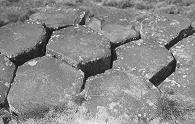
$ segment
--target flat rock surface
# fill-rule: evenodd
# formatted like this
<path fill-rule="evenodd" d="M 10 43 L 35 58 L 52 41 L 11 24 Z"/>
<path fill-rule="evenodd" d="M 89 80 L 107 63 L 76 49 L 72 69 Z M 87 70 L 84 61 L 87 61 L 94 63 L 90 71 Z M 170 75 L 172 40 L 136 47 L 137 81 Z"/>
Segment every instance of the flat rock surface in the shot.
<path fill-rule="evenodd" d="M 108 22 L 112 23 L 116 22 L 121 24 L 125 24 L 125 23 L 127 24 L 134 20 L 136 15 L 139 14 L 134 10 L 133 9 L 127 10 L 129 9 L 125 10 L 119 9 L 111 7 L 105 7 L 98 5 L 90 5 L 86 6 L 82 6 L 79 8 L 85 8 L 83 9 L 89 10 L 90 14 L 89 13 L 89 17 L 92 16 L 98 19 Z"/>
<path fill-rule="evenodd" d="M 140 30 L 141 36 L 143 39 L 147 39 L 150 42 L 156 42 L 163 46 L 165 45 L 178 36 L 181 31 L 188 28 L 189 27 L 191 23 L 189 19 L 185 17 L 177 15 L 167 14 L 159 14 L 158 13 L 150 15 L 144 19 L 141 23 L 141 28 Z"/>
<path fill-rule="evenodd" d="M 6 55 L 10 58 L 17 63 L 21 64 L 35 57 L 36 57 L 40 56 L 44 54 L 44 50 L 42 46 L 42 45 L 46 44 L 47 40 L 47 34 L 44 28 L 40 25 L 28 23 L 22 23 L 24 24 L 18 23 L 14 23 L 16 24 L 12 24 L 6 25 L 0 28 L 0 52 Z"/>
<path fill-rule="evenodd" d="M 195 76 L 194 77 L 195 73 L 195 69 L 194 67 L 189 69 L 187 70 L 189 71 L 184 71 L 181 69 L 176 70 L 176 72 L 166 79 L 163 84 L 158 87 L 162 89 L 161 90 L 165 91 L 170 92 L 177 94 L 181 94 L 185 96 L 189 99 L 194 99 L 195 101 L 195 80 L 194 82 Z"/>
<path fill-rule="evenodd" d="M 32 116 L 38 114 L 38 115 L 45 111 L 47 111 L 50 107 L 64 105 L 65 105 L 66 108 L 72 100 L 80 91 L 81 87 L 83 83 L 84 74 L 80 71 L 79 71 L 64 63 L 54 58 L 45 56 L 45 57 L 40 58 L 32 60 L 27 62 L 23 65 L 18 68 L 14 82 L 10 90 L 8 97 L 8 101 L 10 104 L 15 110 L 17 112 L 22 115 L 27 117 Z"/>
<path fill-rule="evenodd" d="M 107 23 L 100 21 L 102 20 L 95 19 L 97 18 L 92 18 L 89 23 L 88 25 L 87 23 L 88 26 L 99 33 L 103 34 L 106 37 L 113 43 L 117 45 L 120 45 L 131 41 L 139 38 L 139 33 L 134 30 L 136 29 L 133 29 L 133 26 L 129 24 L 124 25 L 126 24 L 121 25 L 123 24 L 112 23 L 106 22 Z"/>
<path fill-rule="evenodd" d="M 62 7 L 58 8 L 54 7 L 49 7 L 45 9 L 43 9 L 39 12 L 36 13 L 31 16 L 30 15 L 30 20 L 37 21 L 38 21 L 45 24 L 48 27 L 54 29 L 58 29 L 60 28 L 69 26 L 74 25 L 81 23 L 82 20 L 85 16 L 87 12 L 81 9 L 70 7 Z"/>
<path fill-rule="evenodd" d="M 158 93 L 156 89 L 157 88 L 149 88 L 149 85 L 153 85 L 148 83 L 141 77 L 129 71 L 123 72 L 124 71 L 113 70 L 109 70 L 102 74 L 98 75 L 94 77 L 89 78 L 86 83 L 87 100 L 84 104 L 91 114 L 91 115 L 95 117 L 99 117 L 99 120 L 107 120 L 107 122 L 111 122 L 114 118 L 117 123 L 117 121 L 121 123 L 127 124 L 128 121 L 136 121 L 139 117 L 140 121 L 142 121 L 147 120 L 150 115 L 150 112 L 154 111 L 153 110 L 153 106 L 157 99 Z"/>
<path fill-rule="evenodd" d="M 173 62 L 173 57 L 172 57 L 170 52 L 164 48 L 159 47 L 154 45 L 153 46 L 147 45 L 143 45 L 135 43 L 137 41 L 129 43 L 122 45 L 116 49 L 117 59 L 113 64 L 113 68 L 118 68 L 124 70 L 133 70 L 138 72 L 144 77 L 147 79 L 149 79 L 153 76 L 164 67 L 168 65 L 172 60 Z"/>
<path fill-rule="evenodd" d="M 84 26 L 73 26 L 75 27 L 70 27 L 54 32 L 47 46 L 48 53 L 54 55 L 58 56 L 59 58 L 75 67 L 79 68 L 79 65 L 87 65 L 87 63 L 91 62 L 91 63 L 95 62 L 98 63 L 94 63 L 94 70 L 100 68 L 104 70 L 110 68 L 110 62 L 111 62 L 110 58 L 111 56 L 110 43 L 108 39 L 101 35 L 100 35 L 89 28 Z M 102 60 L 101 63 L 96 61 Z M 98 66 L 99 63 L 102 66 Z"/>
<path fill-rule="evenodd" d="M 112 43 L 119 45 L 126 43 L 139 38 L 139 33 L 135 30 L 134 25 L 135 27 L 134 23 L 133 23 L 137 13 L 133 11 L 122 10 L 114 8 L 110 8 L 98 7 L 97 8 L 89 9 L 89 10 L 93 16 L 93 18 L 89 18 L 89 19 L 90 20 L 86 21 L 86 25 L 87 25 L 94 30 L 102 34 L 108 38 Z"/>
<path fill-rule="evenodd" d="M 189 36 L 190 37 L 184 39 L 179 42 L 174 46 L 169 50 L 173 53 L 173 54 L 176 59 L 178 64 L 183 68 L 188 68 L 195 67 L 195 35 L 193 35 Z"/>
<path fill-rule="evenodd" d="M 7 94 L 11 85 L 13 78 L 14 78 L 16 66 L 5 56 L 1 54 L 0 57 L 0 102 L 1 104 L 4 103 L 7 96 Z"/>

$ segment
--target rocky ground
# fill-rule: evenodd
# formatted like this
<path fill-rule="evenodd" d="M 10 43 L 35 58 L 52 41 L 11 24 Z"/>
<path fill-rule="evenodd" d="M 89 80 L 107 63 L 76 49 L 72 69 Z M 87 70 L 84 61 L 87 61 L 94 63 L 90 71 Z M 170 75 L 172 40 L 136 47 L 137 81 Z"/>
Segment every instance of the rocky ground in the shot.
<path fill-rule="evenodd" d="M 0 105 L 0 113 L 1 119 L 0 124 L 105 124 L 195 124 L 195 0 L 0 0 Z"/>

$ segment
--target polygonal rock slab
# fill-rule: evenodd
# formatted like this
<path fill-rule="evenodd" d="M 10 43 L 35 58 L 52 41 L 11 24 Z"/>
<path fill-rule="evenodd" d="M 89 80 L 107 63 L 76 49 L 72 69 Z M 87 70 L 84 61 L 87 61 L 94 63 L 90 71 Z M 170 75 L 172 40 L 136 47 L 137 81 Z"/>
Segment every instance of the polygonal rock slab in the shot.
<path fill-rule="evenodd" d="M 160 89 L 164 91 L 168 91 L 172 93 L 173 94 L 181 94 L 188 97 L 194 99 L 195 101 L 195 75 L 194 77 L 195 73 L 195 67 L 191 68 L 190 68 L 186 71 L 185 71 L 181 69 L 176 70 L 176 72 L 169 77 L 160 85 L 159 86 Z"/>
<path fill-rule="evenodd" d="M 9 90 L 11 84 L 15 74 L 16 66 L 5 56 L 1 54 L 0 55 L 0 104 L 3 104 L 4 103 L 7 96 L 7 94 Z"/>
<path fill-rule="evenodd" d="M 76 26 L 74 27 L 69 27 L 65 29 L 62 29 L 58 31 L 54 32 L 47 46 L 48 53 L 58 57 L 59 58 L 77 68 L 81 69 L 87 75 L 92 75 L 105 71 L 105 70 L 110 68 L 111 58 L 110 44 L 109 40 L 95 32 L 91 29 L 84 26 Z"/>
<path fill-rule="evenodd" d="M 136 71 L 141 74 L 144 78 L 148 79 L 156 86 L 157 86 L 172 73 L 175 68 L 175 64 L 176 64 L 170 52 L 164 48 L 159 47 L 157 46 L 141 45 L 131 42 L 133 43 L 128 43 L 119 47 L 116 49 L 117 59 L 113 64 L 113 68 L 118 68 L 122 70 L 132 70 Z"/>
<path fill-rule="evenodd" d="M 97 8 L 93 8 L 89 9 L 90 12 L 93 17 L 88 19 L 86 22 L 86 26 L 87 25 L 94 30 L 102 34 L 108 38 L 111 42 L 117 45 L 117 46 L 131 41 L 139 38 L 139 33 L 134 29 L 135 27 L 133 26 L 135 26 L 133 22 L 137 13 L 133 11 L 127 11 L 114 8 L 110 8 L 100 7 L 98 6 Z"/>
<path fill-rule="evenodd" d="M 115 120 L 121 122 L 118 124 L 128 124 L 129 121 L 135 121 L 135 122 L 139 121 L 143 121 L 143 122 L 147 121 L 150 117 L 150 116 L 154 109 L 153 108 L 158 96 L 159 95 L 157 89 L 154 87 L 149 88 L 149 85 L 153 85 L 145 81 L 142 77 L 137 75 L 134 73 L 129 71 L 107 70 L 105 73 L 92 77 L 87 80 L 85 89 L 87 96 L 87 100 L 84 104 L 84 105 L 88 110 L 90 112 L 91 116 L 108 122 Z"/>
<path fill-rule="evenodd" d="M 163 46 L 166 45 L 167 49 L 168 49 L 174 45 L 176 43 L 185 37 L 186 37 L 192 33 L 191 30 L 190 25 L 191 23 L 189 19 L 185 17 L 177 15 L 169 14 L 162 14 L 155 13 L 157 14 L 151 15 L 149 16 L 144 19 L 141 24 L 141 28 L 140 30 L 141 36 L 143 39 L 147 39 L 150 42 L 156 42 Z M 173 41 L 171 40 L 176 39 Z"/>
<path fill-rule="evenodd" d="M 87 6 L 83 6 L 79 7 L 87 10 L 89 10 L 90 13 L 89 13 L 88 17 L 92 17 L 91 16 L 101 20 L 104 21 L 112 23 L 117 22 L 121 24 L 125 24 L 125 23 L 127 24 L 134 20 L 136 15 L 139 13 L 137 12 L 136 11 L 132 9 L 128 10 L 129 9 L 125 10 L 111 7 L 107 7 L 96 5 L 89 5 Z"/>
<path fill-rule="evenodd" d="M 27 61 L 36 57 L 39 57 L 44 55 L 45 53 L 45 46 L 47 42 L 48 38 L 48 35 L 45 29 L 41 25 L 29 23 L 15 23 L 17 24 L 12 24 L 4 26 L 0 28 L 0 52 L 4 54 L 10 58 L 15 64 L 20 65 Z"/>
<path fill-rule="evenodd" d="M 185 110 L 179 111 L 183 112 L 183 115 L 181 115 L 185 118 L 183 120 L 179 120 L 180 123 L 193 124 L 195 121 L 195 85 L 195 68 L 193 67 L 194 68 L 190 68 L 186 71 L 182 70 L 182 68 L 177 70 L 176 71 L 176 72 L 169 77 L 160 85 L 159 84 L 159 89 L 164 93 L 166 93 L 175 96 L 179 97 L 183 102 L 182 104 L 186 106 L 183 107 Z M 177 102 L 181 103 L 180 102 L 181 100 Z"/>
<path fill-rule="evenodd" d="M 81 23 L 85 23 L 83 22 L 82 22 L 87 12 L 87 11 L 82 10 L 77 8 L 66 7 L 62 7 L 58 8 L 50 7 L 51 8 L 47 8 L 37 13 L 33 14 L 30 18 L 30 20 L 36 21 L 40 21 L 40 22 L 45 24 L 47 26 L 45 27 L 51 28 L 55 30 L 69 26 L 74 25 Z"/>
<path fill-rule="evenodd" d="M 77 70 L 61 61 L 54 58 L 45 56 L 41 58 L 32 60 L 27 62 L 23 65 L 18 68 L 14 82 L 10 90 L 8 97 L 8 101 L 9 103 L 15 110 L 19 115 L 23 115 L 20 117 L 35 117 L 40 115 L 47 111 L 51 107 L 59 106 L 64 105 L 64 107 L 69 107 L 69 104 L 78 93 L 79 93 L 83 83 L 84 74 L 81 71 Z"/>
<path fill-rule="evenodd" d="M 136 29 L 133 29 L 133 26 L 129 24 L 119 24 L 115 23 L 103 22 L 102 21 L 95 18 L 91 18 L 90 22 L 87 25 L 91 28 L 99 33 L 103 34 L 106 37 L 114 44 L 118 46 L 122 44 L 126 43 L 139 38 L 139 33 L 134 30 Z"/>
<path fill-rule="evenodd" d="M 173 53 L 173 54 L 176 59 L 178 64 L 179 64 L 181 68 L 188 68 L 195 67 L 195 35 L 192 35 L 190 36 L 186 38 L 185 38 L 179 42 L 174 46 L 169 50 Z"/>

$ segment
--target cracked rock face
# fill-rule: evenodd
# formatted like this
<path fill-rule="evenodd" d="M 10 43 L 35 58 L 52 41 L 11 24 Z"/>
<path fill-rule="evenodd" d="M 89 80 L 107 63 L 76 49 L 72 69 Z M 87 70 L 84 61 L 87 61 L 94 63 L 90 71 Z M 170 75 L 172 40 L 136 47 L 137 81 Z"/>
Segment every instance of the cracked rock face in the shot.
<path fill-rule="evenodd" d="M 165 14 L 160 13 L 162 14 L 155 13 L 157 14 L 150 15 L 144 19 L 141 23 L 141 30 L 140 28 L 141 37 L 148 40 L 148 42 L 156 42 L 163 46 L 169 43 L 170 41 L 179 36 L 179 33 L 183 30 L 189 28 L 190 24 L 190 20 L 182 16 L 177 15 Z"/>
<path fill-rule="evenodd" d="M 185 113 L 185 116 L 188 116 L 188 118 L 185 117 L 184 122 L 180 121 L 182 120 L 178 121 L 181 123 L 185 123 L 190 124 L 195 122 L 195 117 L 193 116 L 195 113 L 194 107 L 195 105 L 195 84 L 194 79 L 195 81 L 195 76 L 194 55 L 194 35 L 184 39 L 171 48 L 170 51 L 172 52 L 176 59 L 178 65 L 175 73 L 174 73 L 166 79 L 163 83 L 159 85 L 159 87 L 161 90 L 161 91 L 172 95 L 178 97 L 182 98 L 183 101 L 184 99 L 184 105 L 189 105 L 187 104 L 191 105 L 186 107 L 191 107 L 187 110 L 189 111 Z"/>
<path fill-rule="evenodd" d="M 169 50 L 172 52 L 176 59 L 178 63 L 182 68 L 186 67 L 187 68 L 195 67 L 195 35 L 193 35 L 189 36 L 190 37 L 184 39 L 179 42 Z"/>
<path fill-rule="evenodd" d="M 169 67 L 169 63 L 173 62 L 174 60 L 169 51 L 164 48 L 159 47 L 154 45 L 152 46 L 146 45 L 142 45 L 137 43 L 133 43 L 133 42 L 121 46 L 116 49 L 117 59 L 118 60 L 114 61 L 113 68 L 117 68 L 123 70 L 128 70 L 135 71 L 141 74 L 144 78 L 148 80 L 154 77 L 151 82 L 155 84 L 153 85 L 159 85 L 165 78 L 171 74 L 174 67 L 174 65 L 173 65 Z M 161 72 L 162 68 L 164 70 Z M 166 74 L 166 77 L 163 77 L 163 75 L 165 76 Z M 161 77 L 162 79 L 162 80 L 160 79 Z M 157 73 L 160 72 L 162 73 Z"/>
<path fill-rule="evenodd" d="M 98 7 L 95 9 L 89 10 L 93 16 L 93 17 L 88 19 L 88 21 L 86 21 L 86 25 L 88 26 L 99 33 L 103 34 L 105 36 L 114 44 L 118 46 L 119 45 L 135 40 L 139 38 L 139 33 L 134 29 L 134 25 L 135 26 L 133 22 L 135 18 L 136 13 L 130 11 L 126 11 L 118 9 L 112 8 L 104 8 Z"/>
<path fill-rule="evenodd" d="M 36 57 L 39 57 L 44 55 L 45 53 L 44 47 L 46 44 L 48 37 L 46 32 L 44 28 L 40 25 L 29 23 L 22 23 L 24 24 L 18 23 L 14 23 L 16 24 L 12 24 L 6 25 L 0 28 L 0 52 L 4 54 L 10 58 L 15 64 L 20 65 L 27 61 Z"/>
<path fill-rule="evenodd" d="M 129 120 L 131 122 L 135 121 L 134 122 L 134 123 L 139 120 L 139 121 L 146 122 L 147 120 L 150 116 L 150 112 L 154 111 L 153 110 L 152 107 L 154 104 L 158 95 L 158 91 L 154 88 L 149 88 L 149 84 L 142 78 L 138 76 L 135 73 L 128 71 L 109 70 L 104 73 L 88 79 L 86 83 L 86 88 L 87 100 L 84 104 L 84 106 L 88 109 L 92 116 L 93 117 L 106 122 L 111 122 L 115 119 L 115 122 L 127 124 Z"/>
<path fill-rule="evenodd" d="M 176 89 L 174 88 L 172 89 L 177 91 L 176 92 L 181 93 L 186 90 L 187 92 L 189 87 L 190 90 L 193 91 L 194 79 L 194 70 L 195 66 L 194 62 L 195 58 L 194 49 L 195 51 L 195 45 L 194 47 L 195 42 L 194 39 L 195 39 L 194 35 L 189 36 L 189 37 L 184 39 L 171 48 L 170 50 L 173 54 L 177 61 L 177 67 L 176 72 L 167 79 L 165 83 L 161 84 L 164 85 L 161 87 L 177 87 Z M 191 92 L 192 97 L 194 98 L 194 92 Z M 182 88 L 183 90 L 184 91 L 180 90 L 178 92 L 177 89 L 179 89 Z M 171 86 L 166 86 L 166 85 L 170 85 Z M 188 94 L 187 96 L 189 96 Z"/>
<path fill-rule="evenodd" d="M 75 27 L 70 27 L 54 32 L 51 38 L 47 47 L 47 50 L 49 54 L 51 54 L 75 67 L 80 69 L 86 73 L 87 75 L 91 75 L 96 74 L 110 68 L 111 58 L 111 53 L 109 40 L 107 39 L 103 36 L 84 26 L 73 26 Z"/>
<path fill-rule="evenodd" d="M 19 67 L 16 73 L 16 77 L 15 78 L 9 94 L 8 96 L 8 100 L 9 104 L 13 107 L 18 114 L 28 118 L 29 117 L 38 116 L 47 111 L 52 107 L 58 106 L 65 105 L 65 107 L 69 107 L 71 104 L 72 100 L 80 91 L 81 87 L 83 83 L 84 74 L 80 71 L 79 71 L 64 63 L 54 58 L 45 56 L 41 58 L 32 60 Z"/>

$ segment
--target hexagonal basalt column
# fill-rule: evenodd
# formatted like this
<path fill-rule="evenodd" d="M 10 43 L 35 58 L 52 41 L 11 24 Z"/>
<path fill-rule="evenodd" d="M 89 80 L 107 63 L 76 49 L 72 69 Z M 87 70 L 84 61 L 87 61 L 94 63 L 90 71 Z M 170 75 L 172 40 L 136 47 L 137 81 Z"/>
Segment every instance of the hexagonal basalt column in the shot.
<path fill-rule="evenodd" d="M 100 20 L 93 18 L 92 17 L 91 22 L 89 22 L 88 26 L 99 33 L 103 34 L 106 37 L 116 46 L 122 45 L 123 44 L 134 40 L 139 39 L 139 33 L 134 30 L 132 25 L 128 24 L 124 24 L 123 26 L 123 24 L 111 23 L 102 23 Z"/>
<path fill-rule="evenodd" d="M 76 27 L 70 27 L 54 32 L 54 33 L 51 38 L 47 47 L 47 50 L 49 54 L 51 54 L 77 68 L 83 70 L 81 71 L 85 72 L 86 76 L 94 75 L 98 73 L 104 72 L 106 70 L 110 68 L 111 64 L 111 57 L 110 44 L 109 40 L 95 32 L 91 29 L 84 26 L 80 26 Z"/>
<path fill-rule="evenodd" d="M 12 24 L 4 26 L 0 28 L 0 52 L 6 55 L 12 60 L 15 64 L 20 65 L 29 60 L 38 57 L 43 56 L 45 53 L 45 48 L 49 35 L 43 27 L 43 26 L 36 24 L 29 23 L 25 23 L 19 24 L 21 23 L 15 23 L 17 24 Z"/>
<path fill-rule="evenodd" d="M 190 20 L 182 16 L 169 14 L 163 14 L 155 13 L 157 14 L 150 15 L 144 19 L 141 23 L 141 27 L 140 32 L 141 32 L 141 36 L 143 39 L 147 39 L 148 42 L 156 42 L 163 46 L 164 46 L 165 44 L 167 49 L 171 48 L 174 44 L 178 42 L 184 38 L 192 34 L 192 27 L 189 25 L 191 24 Z"/>
<path fill-rule="evenodd" d="M 135 123 L 136 122 L 140 121 L 144 122 L 148 121 L 150 117 L 153 112 L 154 108 L 153 108 L 159 94 L 158 95 L 158 90 L 154 87 L 149 88 L 150 85 L 153 85 L 147 82 L 140 76 L 134 73 L 129 71 L 108 70 L 103 74 L 101 74 L 94 77 L 90 77 L 87 81 L 85 90 L 87 95 L 87 100 L 84 104 L 84 107 L 86 107 L 93 118 L 95 118 L 98 120 L 102 120 L 106 122 L 118 122 L 119 124 L 123 123 L 124 124 L 129 124 L 129 122 Z"/>
<path fill-rule="evenodd" d="M 10 90 L 8 97 L 8 102 L 15 110 L 19 115 L 19 117 L 26 118 L 33 117 L 31 118 L 38 117 L 42 117 L 44 113 L 53 107 L 59 107 L 63 106 L 66 108 L 70 107 L 71 103 L 74 103 L 74 98 L 80 91 L 83 84 L 83 80 L 84 76 L 83 72 L 80 71 L 66 64 L 61 61 L 54 58 L 45 56 L 45 57 L 35 59 L 27 62 L 23 65 L 18 68 L 14 82 Z"/>
<path fill-rule="evenodd" d="M 118 60 L 114 61 L 113 67 L 116 68 L 118 68 L 122 70 L 130 70 L 135 71 L 139 73 L 145 78 L 148 80 L 149 80 L 156 86 L 157 86 L 164 80 L 175 70 L 175 66 L 176 62 L 169 51 L 164 48 L 159 47 L 154 45 L 153 46 L 145 45 L 140 45 L 133 42 L 121 46 L 116 49 L 117 59 Z"/>
<path fill-rule="evenodd" d="M 46 26 L 47 27 L 52 29 L 55 30 L 62 28 L 63 28 L 74 25 L 82 23 L 84 23 L 85 19 L 84 20 L 86 13 L 87 15 L 87 11 L 81 9 L 70 7 L 62 7 L 58 8 L 51 7 L 44 9 L 37 13 L 33 14 L 30 18 L 30 20 L 40 22 L 45 24 Z"/>
<path fill-rule="evenodd" d="M 86 21 L 86 25 L 87 25 L 94 30 L 102 34 L 108 38 L 114 45 L 118 46 L 120 45 L 140 38 L 139 34 L 135 29 L 133 21 L 134 21 L 136 14 L 136 12 L 127 11 L 114 8 L 110 8 L 98 7 L 97 8 L 89 10 L 93 16 L 94 17 L 88 18 L 90 19 Z"/>

